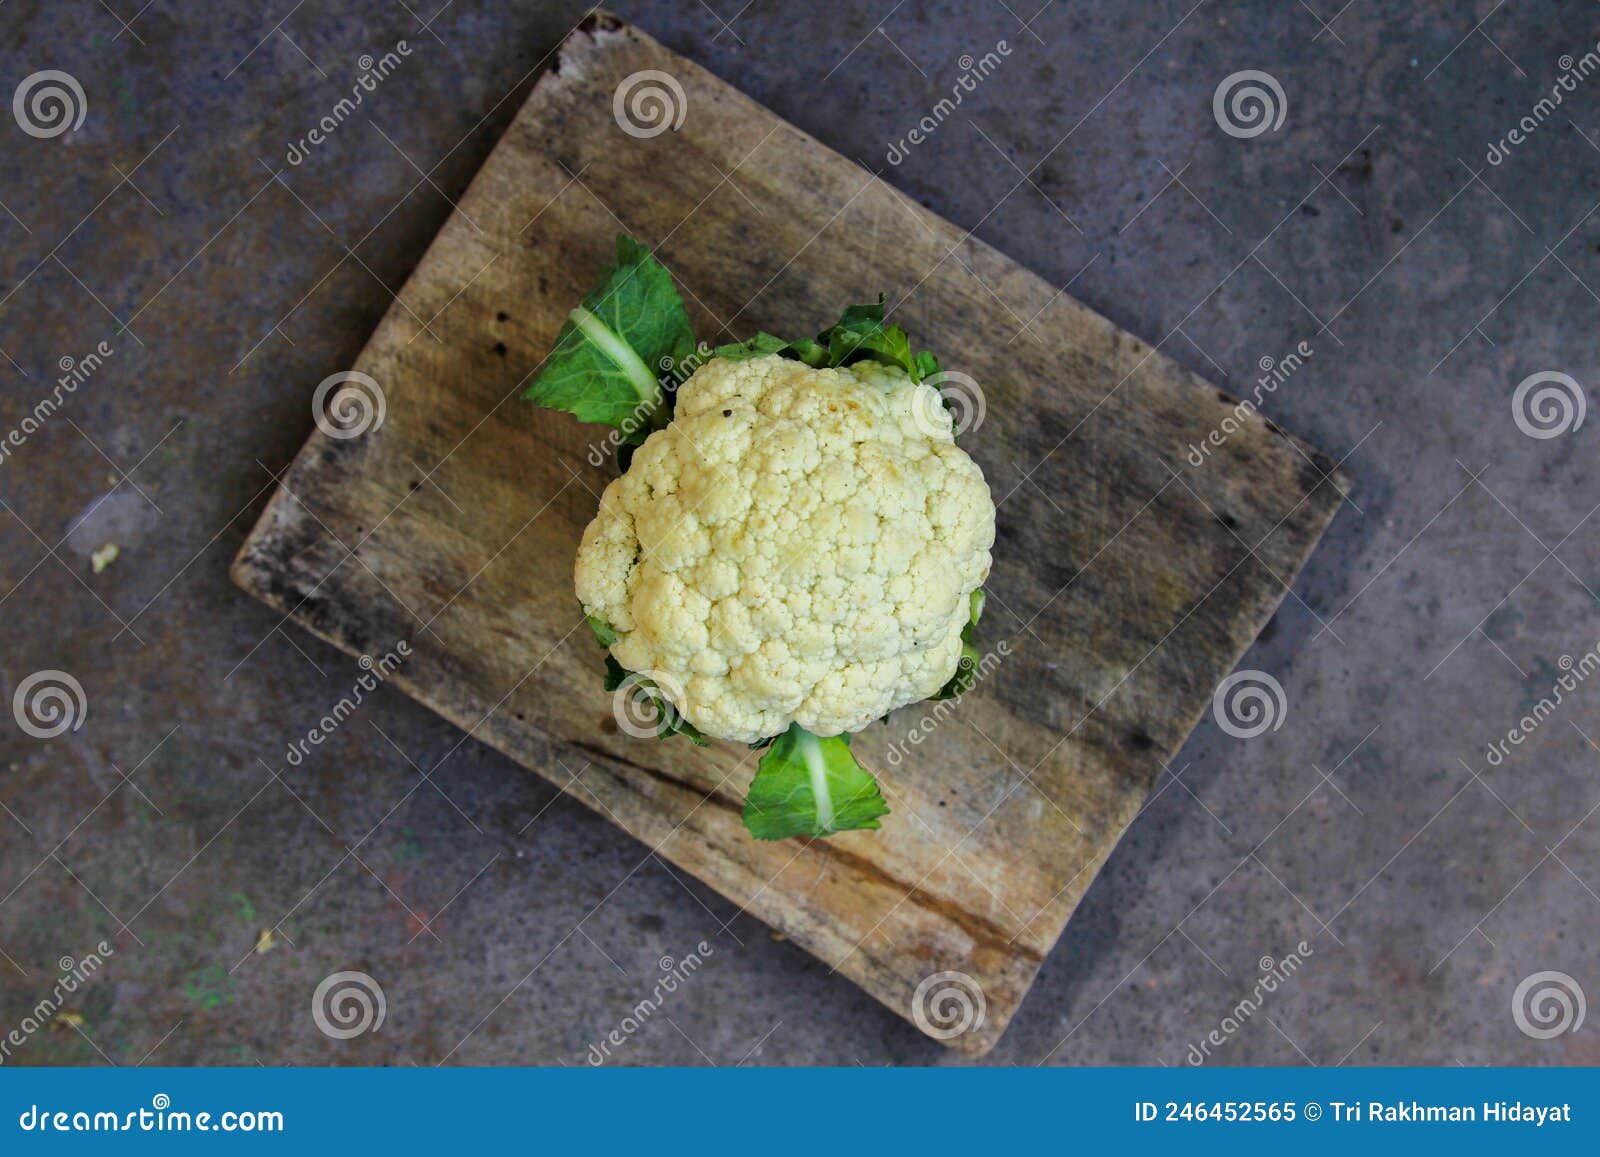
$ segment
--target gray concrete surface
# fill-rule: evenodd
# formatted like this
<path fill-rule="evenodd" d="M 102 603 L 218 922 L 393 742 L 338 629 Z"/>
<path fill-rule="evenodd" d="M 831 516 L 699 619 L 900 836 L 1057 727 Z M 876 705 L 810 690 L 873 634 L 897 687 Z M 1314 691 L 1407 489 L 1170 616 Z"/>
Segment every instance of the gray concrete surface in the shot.
<path fill-rule="evenodd" d="M 1512 415 L 1516 385 L 1540 370 L 1570 374 L 1589 401 L 1600 374 L 1600 77 L 1579 79 L 1547 115 L 1534 107 L 1600 36 L 1593 4 L 1172 2 L 874 3 L 617 3 L 624 16 L 1236 394 L 1302 340 L 1315 354 L 1263 404 L 1269 416 L 1347 462 L 1359 488 L 1246 664 L 1281 682 L 1281 727 L 1246 741 L 1205 720 L 1091 891 L 991 1062 L 1179 1064 L 1255 988 L 1261 964 L 1307 945 L 1299 971 L 1213 1051 L 1213 1063 L 1597 1063 L 1595 1024 L 1540 1040 L 1519 1030 L 1512 999 L 1522 978 L 1552 969 L 1600 995 L 1599 677 L 1578 683 L 1497 766 L 1485 755 L 1600 638 L 1594 419 L 1555 438 L 1528 437 Z M 0 1034 L 22 1024 L 55 983 L 60 958 L 85 959 L 103 939 L 115 954 L 6 1063 L 579 1063 L 650 989 L 659 959 L 712 945 L 705 968 L 615 1054 L 616 1063 L 951 1063 L 943 1049 L 591 813 L 475 742 L 454 749 L 456 731 L 397 693 L 382 693 L 310 760 L 273 780 L 285 751 L 353 682 L 354 665 L 232 589 L 224 571 L 274 478 L 308 434 L 310 387 L 349 362 L 525 94 L 540 61 L 583 13 L 577 4 L 197 4 L 10 1 L 0 11 L 0 97 L 42 69 L 69 72 L 88 102 L 78 130 L 38 139 L 0 111 L 0 430 L 19 429 L 62 370 L 106 340 L 114 353 L 0 464 L 0 688 L 6 703 L 35 671 L 64 670 L 82 684 L 88 713 L 77 731 L 36 740 L 0 712 Z M 343 1042 L 320 1032 L 309 1010 L 317 982 L 340 969 L 371 973 L 386 994 L 383 1028 Z M 347 91 L 366 55 L 407 39 L 415 52 L 304 165 L 286 167 L 285 151 Z M 1253 138 L 1222 132 L 1211 101 L 1222 79 L 1247 68 L 1269 72 L 1284 92 L 1283 125 Z M 887 150 L 999 39 L 1012 53 L 902 165 L 886 167 Z M 1485 153 L 1526 115 L 1536 127 L 1495 166 Z M 122 554 L 96 574 L 89 553 L 110 541 Z"/>

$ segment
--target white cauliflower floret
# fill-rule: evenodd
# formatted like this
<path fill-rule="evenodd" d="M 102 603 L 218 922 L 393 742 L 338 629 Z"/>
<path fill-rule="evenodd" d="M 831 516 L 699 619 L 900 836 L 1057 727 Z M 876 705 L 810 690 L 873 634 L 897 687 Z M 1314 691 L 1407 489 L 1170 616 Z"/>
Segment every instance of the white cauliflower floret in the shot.
<path fill-rule="evenodd" d="M 813 369 L 798 361 L 768 356 L 739 361 L 714 358 L 680 386 L 673 421 L 639 447 L 627 472 L 608 486 L 576 556 L 576 590 L 587 614 L 606 620 L 619 636 L 610 650 L 623 668 L 653 677 L 689 722 L 707 735 L 747 742 L 778 735 L 793 722 L 821 737 L 857 730 L 891 710 L 935 694 L 956 671 L 971 593 L 989 576 L 995 509 L 979 466 L 954 443 L 950 418 L 937 391 L 877 362 L 862 362 L 840 369 Z"/>

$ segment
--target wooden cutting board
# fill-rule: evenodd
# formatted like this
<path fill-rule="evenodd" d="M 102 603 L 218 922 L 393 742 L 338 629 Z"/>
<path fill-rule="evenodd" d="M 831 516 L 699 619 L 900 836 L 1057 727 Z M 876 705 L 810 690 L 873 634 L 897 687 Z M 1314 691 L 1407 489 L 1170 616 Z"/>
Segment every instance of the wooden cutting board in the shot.
<path fill-rule="evenodd" d="M 952 985 L 980 988 L 983 1014 L 947 1042 L 976 1055 L 997 1041 L 1079 900 L 1224 677 L 1267 620 L 1338 505 L 1346 481 L 1329 459 L 1252 415 L 1197 469 L 1186 454 L 1232 413 L 1233 399 L 635 29 L 598 14 L 568 38 L 355 363 L 383 392 L 383 419 L 354 438 L 313 432 L 237 558 L 232 574 L 241 587 L 350 654 L 378 656 L 405 639 L 414 651 L 391 680 L 445 717 L 608 816 L 634 837 L 784 933 L 899 1013 L 940 1035 L 941 992 Z M 754 842 L 739 821 L 755 758 L 741 745 L 643 741 L 620 733 L 601 683 L 601 653 L 582 622 L 570 579 L 575 549 L 612 469 L 589 461 L 602 430 L 516 398 L 625 230 L 657 250 L 682 286 L 702 339 L 816 332 L 850 303 L 884 292 L 916 342 L 982 384 L 987 416 L 962 441 L 984 469 L 998 504 L 998 539 L 979 647 L 1011 654 L 896 766 L 888 756 L 925 714 L 911 707 L 857 737 L 858 758 L 878 773 L 893 811 L 882 829 L 817 841 Z M 682 124 L 653 136 L 636 136 L 650 109 L 632 104 L 639 83 L 661 86 Z"/>

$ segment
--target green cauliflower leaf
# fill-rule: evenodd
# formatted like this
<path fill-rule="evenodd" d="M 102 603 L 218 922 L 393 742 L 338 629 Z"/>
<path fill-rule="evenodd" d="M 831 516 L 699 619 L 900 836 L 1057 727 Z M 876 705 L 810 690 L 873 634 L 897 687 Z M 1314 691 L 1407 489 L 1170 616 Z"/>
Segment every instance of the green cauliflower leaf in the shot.
<path fill-rule="evenodd" d="M 962 647 L 961 656 L 956 671 L 943 687 L 929 699 L 935 700 L 946 700 L 958 698 L 973 686 L 983 657 L 972 642 L 972 635 L 980 619 L 986 600 L 986 592 L 981 587 L 971 593 L 969 619 L 961 633 Z"/>
<path fill-rule="evenodd" d="M 914 381 L 920 382 L 940 369 L 937 358 L 928 351 L 913 352 L 905 331 L 897 325 L 884 324 L 884 295 L 880 294 L 877 302 L 852 305 L 845 309 L 839 321 L 812 339 L 790 341 L 762 332 L 744 342 L 716 347 L 714 356 L 734 360 L 776 355 L 798 360 L 815 368 L 836 368 L 864 360 L 871 360 L 903 369 Z"/>
<path fill-rule="evenodd" d="M 772 840 L 805 835 L 821 837 L 848 830 L 880 828 L 879 818 L 890 813 L 874 777 L 858 764 L 850 750 L 850 735 L 821 738 L 792 723 L 788 730 L 774 739 L 761 759 L 743 810 L 743 824 L 757 839 Z"/>
<path fill-rule="evenodd" d="M 696 341 L 683 303 L 666 268 L 643 245 L 623 234 L 617 238 L 617 264 L 569 315 L 546 362 L 522 397 L 539 405 L 571 413 L 582 421 L 609 425 L 622 432 L 626 443 L 638 443 L 670 418 L 671 398 L 661 389 L 660 376 L 693 354 Z"/>

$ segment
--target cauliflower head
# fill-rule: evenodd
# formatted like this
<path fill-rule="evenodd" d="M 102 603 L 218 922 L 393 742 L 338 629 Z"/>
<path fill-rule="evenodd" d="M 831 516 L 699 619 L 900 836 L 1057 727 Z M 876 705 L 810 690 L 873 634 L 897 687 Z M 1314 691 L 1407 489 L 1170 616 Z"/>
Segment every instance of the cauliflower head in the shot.
<path fill-rule="evenodd" d="M 777 355 L 738 360 L 712 359 L 679 388 L 673 420 L 639 446 L 626 473 L 608 485 L 576 557 L 576 592 L 587 614 L 606 620 L 618 636 L 610 651 L 621 666 L 652 678 L 687 720 L 707 735 L 749 743 L 779 734 L 794 723 L 824 738 L 859 729 L 897 707 L 934 695 L 956 671 L 972 592 L 983 584 L 990 570 L 996 511 L 979 467 L 954 441 L 951 419 L 937 390 L 877 361 L 823 370 Z"/>

